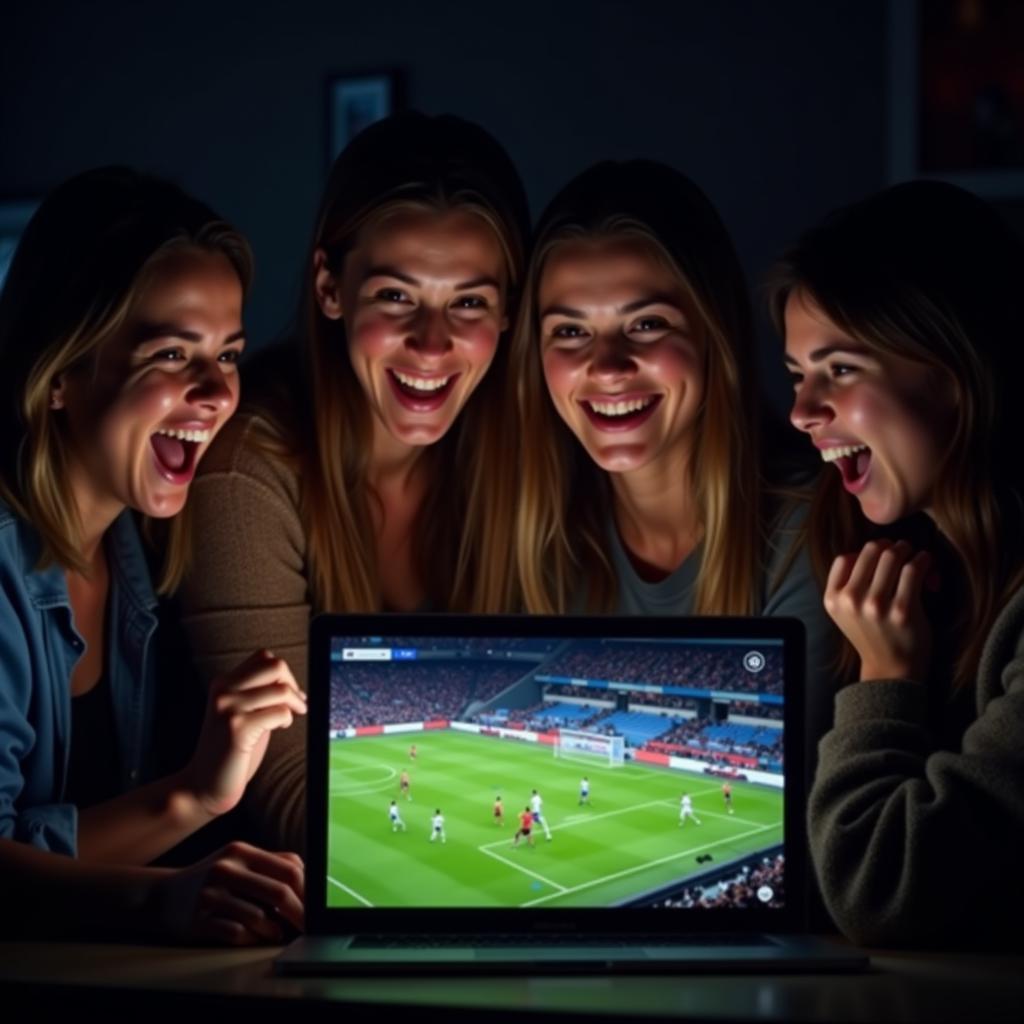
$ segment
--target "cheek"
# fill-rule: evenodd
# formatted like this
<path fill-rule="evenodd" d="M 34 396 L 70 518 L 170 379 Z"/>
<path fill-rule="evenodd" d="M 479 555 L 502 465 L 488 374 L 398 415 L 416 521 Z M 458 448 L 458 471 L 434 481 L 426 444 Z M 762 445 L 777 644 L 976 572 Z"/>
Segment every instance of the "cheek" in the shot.
<path fill-rule="evenodd" d="M 500 335 L 496 325 L 489 323 L 482 323 L 461 328 L 458 333 L 457 340 L 459 351 L 471 368 L 487 369 L 496 353 Z"/>
<path fill-rule="evenodd" d="M 544 377 L 550 396 L 556 405 L 565 405 L 576 385 L 581 372 L 577 361 L 568 353 L 552 350 L 542 355 L 542 364 Z"/>
<path fill-rule="evenodd" d="M 685 389 L 689 395 L 694 396 L 699 400 L 704 391 L 704 375 L 703 366 L 699 358 L 692 351 L 671 345 L 653 349 L 639 361 L 651 379 L 665 387 Z"/>
<path fill-rule="evenodd" d="M 375 360 L 391 354 L 401 345 L 402 334 L 394 321 L 374 316 L 356 317 L 348 335 L 348 343 L 351 362 L 357 367 L 362 362 Z"/>

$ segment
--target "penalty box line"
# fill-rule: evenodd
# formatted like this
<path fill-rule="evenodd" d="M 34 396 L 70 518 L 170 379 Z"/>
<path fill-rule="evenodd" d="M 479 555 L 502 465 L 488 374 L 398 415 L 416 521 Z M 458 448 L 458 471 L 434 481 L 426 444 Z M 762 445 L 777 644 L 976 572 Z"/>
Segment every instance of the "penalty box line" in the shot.
<path fill-rule="evenodd" d="M 332 877 L 328 875 L 327 881 L 354 898 L 367 907 L 371 907 L 375 906 L 371 902 L 351 888 L 345 885 Z"/>
<path fill-rule="evenodd" d="M 477 850 L 509 866 L 538 880 L 554 889 L 558 890 L 558 894 L 566 892 L 566 888 L 523 866 L 518 864 L 511 860 L 498 854 L 484 846 L 480 846 Z"/>
<path fill-rule="evenodd" d="M 577 892 L 666 863 L 745 838 L 780 826 L 776 823 L 757 828 L 729 837 L 683 851 L 592 880 L 567 889 L 560 893 L 548 894 L 519 905 L 523 907 L 529 907 L 542 903 L 560 896 Z"/>

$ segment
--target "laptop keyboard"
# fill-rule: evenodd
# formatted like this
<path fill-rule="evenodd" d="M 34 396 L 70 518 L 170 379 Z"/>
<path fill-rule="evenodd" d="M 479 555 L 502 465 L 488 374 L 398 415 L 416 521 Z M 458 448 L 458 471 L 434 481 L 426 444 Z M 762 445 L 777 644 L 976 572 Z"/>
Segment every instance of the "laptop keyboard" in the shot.
<path fill-rule="evenodd" d="M 690 946 L 711 947 L 769 947 L 777 945 L 765 936 L 724 934 L 678 935 L 654 934 L 624 936 L 620 934 L 613 935 L 537 934 L 499 934 L 489 933 L 469 935 L 431 935 L 419 934 L 397 935 L 369 935 L 356 937 L 349 948 L 354 949 L 405 949 L 416 948 L 439 949 L 447 948 L 574 947 L 628 948 L 657 946 L 666 947 Z"/>

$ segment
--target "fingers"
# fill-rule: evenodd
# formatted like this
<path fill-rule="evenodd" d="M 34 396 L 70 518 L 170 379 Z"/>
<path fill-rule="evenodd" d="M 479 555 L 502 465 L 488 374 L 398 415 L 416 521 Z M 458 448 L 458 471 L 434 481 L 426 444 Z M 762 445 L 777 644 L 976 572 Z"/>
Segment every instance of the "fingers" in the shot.
<path fill-rule="evenodd" d="M 304 871 L 301 861 L 293 855 L 274 854 L 242 843 L 232 843 L 219 854 L 210 872 L 209 883 L 248 904 L 254 902 L 269 910 L 298 929 L 303 928 Z"/>
<path fill-rule="evenodd" d="M 928 552 L 920 552 L 901 567 L 892 605 L 894 618 L 902 625 L 910 621 L 914 609 L 921 600 L 923 588 L 927 579 L 932 560 Z"/>
<path fill-rule="evenodd" d="M 269 683 L 279 682 L 288 685 L 305 699 L 305 695 L 298 685 L 285 659 L 275 657 L 268 649 L 256 652 L 229 672 L 214 680 L 211 687 L 216 692 L 235 692 L 263 686 Z"/>
<path fill-rule="evenodd" d="M 216 709 L 223 714 L 236 713 L 247 713 L 274 706 L 282 706 L 290 708 L 295 714 L 306 714 L 307 706 L 304 696 L 291 685 L 283 682 L 271 682 L 264 685 L 235 692 L 227 692 L 218 695 L 215 702 Z"/>
<path fill-rule="evenodd" d="M 224 932 L 232 944 L 246 944 L 253 941 L 282 942 L 283 932 L 279 923 L 270 916 L 267 909 L 237 896 L 224 888 L 208 887 L 202 891 L 199 901 L 199 910 L 213 930 Z"/>

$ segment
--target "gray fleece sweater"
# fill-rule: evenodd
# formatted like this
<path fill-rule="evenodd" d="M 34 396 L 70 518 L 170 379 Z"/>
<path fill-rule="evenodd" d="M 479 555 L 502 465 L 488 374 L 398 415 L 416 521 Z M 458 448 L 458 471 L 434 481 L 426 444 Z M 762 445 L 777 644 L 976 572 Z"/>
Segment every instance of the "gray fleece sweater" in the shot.
<path fill-rule="evenodd" d="M 878 946 L 912 945 L 978 948 L 1022 944 L 1024 913 L 1024 587 L 1009 600 L 990 632 L 980 661 L 973 701 L 936 700 L 926 685 L 905 680 L 866 681 L 845 687 L 836 697 L 834 727 L 820 742 L 817 777 L 808 803 L 811 850 L 825 902 L 840 928 L 857 943 Z"/>

